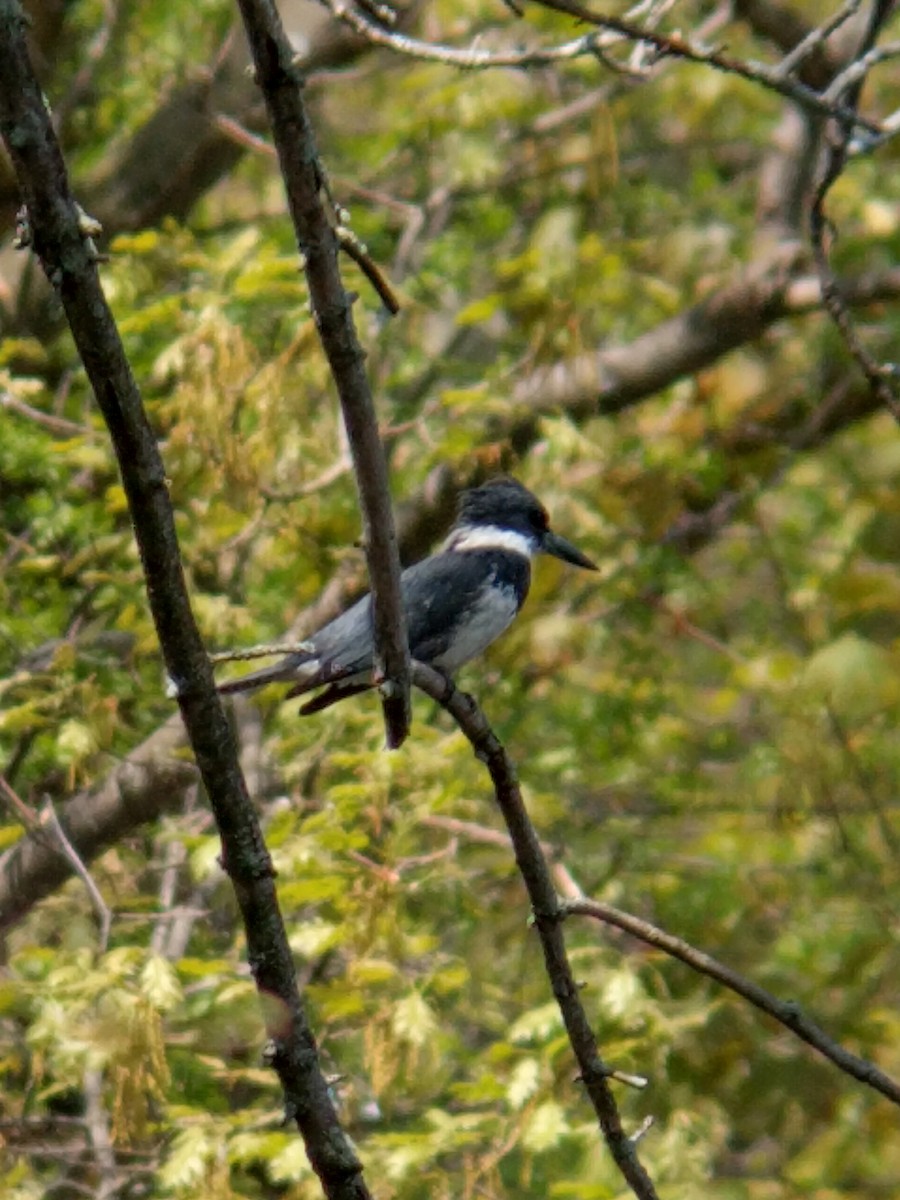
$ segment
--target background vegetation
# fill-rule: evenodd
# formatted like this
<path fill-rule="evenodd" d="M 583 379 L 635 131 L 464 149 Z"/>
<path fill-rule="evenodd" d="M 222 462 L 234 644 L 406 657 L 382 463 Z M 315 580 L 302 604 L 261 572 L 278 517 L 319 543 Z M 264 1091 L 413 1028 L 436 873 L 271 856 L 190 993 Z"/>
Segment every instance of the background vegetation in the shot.
<path fill-rule="evenodd" d="M 371 47 L 318 6 L 285 5 L 284 16 L 309 71 L 306 91 L 333 193 L 402 302 L 393 319 L 356 265 L 345 263 L 388 450 L 404 555 L 421 556 L 447 526 L 457 488 L 503 466 L 542 496 L 558 528 L 603 564 L 598 578 L 541 561 L 524 617 L 464 678 L 517 763 L 536 828 L 584 891 L 656 922 L 806 1010 L 849 1049 L 900 1075 L 897 951 L 900 448 L 894 416 L 864 379 L 821 304 L 806 223 L 827 128 L 815 114 L 760 83 L 616 41 L 562 63 L 474 71 Z M 6 163 L 0 169 L 4 340 L 0 349 L 0 764 L 4 777 L 0 911 L 7 938 L 0 990 L 0 1188 L 5 1196 L 320 1196 L 297 1133 L 285 1126 L 217 834 L 172 720 L 122 486 L 86 379 L 36 265 L 10 247 L 18 191 Z M 163 449 L 193 601 L 212 650 L 302 634 L 365 587 L 356 493 L 331 381 L 316 336 L 275 163 L 232 8 L 218 0 L 160 5 L 30 5 L 35 56 L 83 206 L 105 223 L 103 279 Z M 365 696 L 302 722 L 274 690 L 234 710 L 309 1008 L 344 1118 L 378 1197 L 617 1197 L 624 1187 L 586 1106 L 483 769 L 445 714 L 417 695 L 413 737 L 388 755 L 378 700 Z M 640 1153 L 663 1196 L 758 1200 L 893 1197 L 900 1187 L 896 1109 L 745 1004 L 657 950 L 588 920 L 569 919 L 566 938 L 606 1060 L 650 1084 L 617 1091 L 630 1131 L 652 1116 Z M 834 259 L 867 351 L 887 362 L 898 338 L 900 207 L 896 141 L 853 156 L 828 196 Z M 800 0 L 789 10 L 763 4 L 644 6 L 651 27 L 773 67 L 828 13 Z M 403 14 L 404 29 L 433 44 L 496 51 L 563 44 L 588 28 L 535 5 L 521 17 L 497 2 L 436 3 Z M 30 871 L 21 851 L 53 809 L 76 831 L 95 892 L 54 852 Z M 822 92 L 861 35 L 857 17 L 808 52 L 791 76 Z M 870 72 L 861 111 L 880 121 L 897 105 L 896 68 L 888 57 Z"/>

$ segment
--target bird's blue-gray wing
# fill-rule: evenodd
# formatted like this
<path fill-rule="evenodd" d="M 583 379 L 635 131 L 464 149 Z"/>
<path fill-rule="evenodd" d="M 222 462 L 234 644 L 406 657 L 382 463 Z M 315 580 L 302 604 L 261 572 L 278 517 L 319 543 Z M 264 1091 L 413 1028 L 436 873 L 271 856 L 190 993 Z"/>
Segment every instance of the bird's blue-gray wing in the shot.
<path fill-rule="evenodd" d="M 401 594 L 406 620 L 411 656 L 451 672 L 483 650 L 509 625 L 528 589 L 530 570 L 528 560 L 518 555 L 499 555 L 490 549 L 462 553 L 442 552 L 405 569 L 401 576 Z M 312 711 L 367 687 L 375 661 L 371 600 L 369 594 L 309 638 L 311 651 L 289 656 L 273 666 L 220 686 L 222 691 L 242 690 L 281 680 L 295 683 L 287 696 L 296 696 L 329 684 L 335 686 L 302 711 Z"/>

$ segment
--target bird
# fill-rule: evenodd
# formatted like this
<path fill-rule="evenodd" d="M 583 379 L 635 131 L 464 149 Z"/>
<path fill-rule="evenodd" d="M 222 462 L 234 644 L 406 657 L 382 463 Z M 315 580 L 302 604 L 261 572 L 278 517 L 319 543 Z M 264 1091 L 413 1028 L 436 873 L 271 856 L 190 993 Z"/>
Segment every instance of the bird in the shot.
<path fill-rule="evenodd" d="M 498 476 L 461 494 L 456 520 L 440 550 L 401 572 L 400 587 L 411 658 L 432 666 L 450 679 L 464 664 L 477 657 L 506 630 L 518 614 L 529 592 L 532 557 L 542 552 L 589 571 L 599 569 L 582 551 L 551 529 L 546 509 L 533 493 L 512 477 Z M 342 614 L 308 637 L 302 650 L 289 654 L 273 665 L 217 685 L 222 695 L 253 690 L 275 682 L 292 682 L 286 699 L 319 689 L 326 689 L 299 708 L 302 715 L 318 712 L 343 699 L 376 686 L 374 677 L 375 653 L 371 595 L 367 594 Z"/>

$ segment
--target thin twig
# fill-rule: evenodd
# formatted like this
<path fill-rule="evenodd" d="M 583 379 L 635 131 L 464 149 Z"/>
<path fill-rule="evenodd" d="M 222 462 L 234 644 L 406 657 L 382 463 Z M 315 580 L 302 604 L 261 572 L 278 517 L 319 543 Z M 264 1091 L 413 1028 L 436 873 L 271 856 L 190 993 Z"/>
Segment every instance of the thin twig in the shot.
<path fill-rule="evenodd" d="M 463 49 L 424 41 L 382 25 L 370 19 L 353 0 L 325 0 L 335 16 L 373 44 L 390 48 L 396 53 L 422 60 L 438 62 L 465 70 L 542 67 L 588 56 L 598 58 L 611 69 L 641 77 L 654 65 L 643 62 L 642 48 L 651 47 L 656 57 L 673 57 L 705 65 L 756 83 L 790 98 L 803 107 L 820 115 L 850 119 L 874 137 L 882 135 L 881 127 L 844 108 L 839 101 L 821 95 L 778 65 L 773 68 L 759 62 L 738 59 L 687 40 L 680 34 L 662 34 L 653 28 L 657 15 L 640 26 L 632 20 L 592 13 L 574 0 L 539 0 L 544 6 L 567 14 L 606 31 L 606 36 L 593 32 L 554 46 L 518 50 L 488 50 L 475 45 Z M 635 52 L 628 67 L 610 60 L 605 51 L 623 39 L 635 43 Z M 822 33 L 817 29 L 795 52 L 799 63 L 814 47 Z"/>
<path fill-rule="evenodd" d="M 597 34 L 591 33 L 555 46 L 509 51 L 492 51 L 475 45 L 462 49 L 446 45 L 426 42 L 399 31 L 385 28 L 366 17 L 352 0 L 325 0 L 335 17 L 374 44 L 388 48 L 399 54 L 420 60 L 437 62 L 464 70 L 481 70 L 499 68 L 524 68 L 543 67 L 584 57 L 596 57 L 603 48 Z"/>
<path fill-rule="evenodd" d="M 38 816 L 21 798 L 8 781 L 4 775 L 0 774 L 0 792 L 8 805 L 17 816 L 22 825 L 31 833 L 38 833 L 41 828 Z"/>
<path fill-rule="evenodd" d="M 213 122 L 220 132 L 231 141 L 245 149 L 252 151 L 270 160 L 275 160 L 277 156 L 274 146 L 265 138 L 254 133 L 232 117 L 222 113 L 218 113 L 213 117 Z"/>
<path fill-rule="evenodd" d="M 820 175 L 814 190 L 809 215 L 810 240 L 821 287 L 823 303 L 849 351 L 859 366 L 875 396 L 900 422 L 900 372 L 895 364 L 881 364 L 868 350 L 859 337 L 844 294 L 831 264 L 827 240 L 831 232 L 831 225 L 825 210 L 825 201 L 832 187 L 843 172 L 848 156 L 848 149 L 859 123 L 855 112 L 866 73 L 852 69 L 860 63 L 868 63 L 878 34 L 893 7 L 894 0 L 875 0 L 865 33 L 853 61 L 833 82 L 828 90 L 829 102 L 841 100 L 841 113 L 834 113 L 828 137 L 828 145 Z"/>
<path fill-rule="evenodd" d="M 777 77 L 784 78 L 794 73 L 809 57 L 813 52 L 824 46 L 825 41 L 843 25 L 852 16 L 858 11 L 862 0 L 846 0 L 845 4 L 825 22 L 820 26 L 813 29 L 801 39 L 793 49 L 784 56 L 775 69 L 774 73 Z"/>
<path fill-rule="evenodd" d="M 315 651 L 312 643 L 305 641 L 284 643 L 261 644 L 236 650 L 218 652 L 209 655 L 210 662 L 215 665 L 222 663 L 234 661 L 245 661 L 263 657 L 281 656 Z"/>
<path fill-rule="evenodd" d="M 37 814 L 23 801 L 4 775 L 0 774 L 0 792 L 6 803 L 15 813 L 30 835 L 55 854 L 61 856 L 72 870 L 84 883 L 99 919 L 100 929 L 99 945 L 101 952 L 106 949 L 111 925 L 111 913 L 89 871 L 66 833 L 50 799 L 46 800 L 42 814 Z"/>
<path fill-rule="evenodd" d="M 373 259 L 366 248 L 348 227 L 341 225 L 336 231 L 338 242 L 342 250 L 358 265 L 372 285 L 390 315 L 396 315 L 400 310 L 400 302 L 390 283 L 378 265 Z"/>
<path fill-rule="evenodd" d="M 161 956 L 172 957 L 166 953 L 168 937 L 176 907 L 175 902 L 179 881 L 187 855 L 186 843 L 178 837 L 169 837 L 162 856 L 163 862 L 159 886 L 158 903 L 158 914 L 155 919 L 149 945 L 152 953 Z M 197 789 L 192 789 L 192 796 L 195 800 Z"/>
<path fill-rule="evenodd" d="M 340 247 L 363 271 L 390 314 L 395 316 L 400 310 L 400 302 L 384 273 L 352 230 L 340 224 L 335 231 Z M 214 119 L 217 127 L 227 138 L 243 148 L 252 151 L 270 159 L 277 158 L 275 147 L 265 139 L 254 133 L 226 114 L 217 114 Z"/>
<path fill-rule="evenodd" d="M 95 77 L 108 51 L 125 7 L 111 0 L 102 0 L 103 18 L 87 47 L 79 55 L 80 67 L 66 93 L 54 106 L 54 123 L 58 133 L 65 127 L 71 115 L 84 101 L 94 84 Z"/>
<path fill-rule="evenodd" d="M 83 1092 L 85 1100 L 85 1126 L 89 1139 L 96 1172 L 96 1177 L 93 1190 L 94 1200 L 112 1200 L 113 1196 L 122 1195 L 125 1188 L 125 1176 L 117 1168 L 115 1152 L 111 1132 L 109 1114 L 104 1103 L 103 1092 L 103 1075 L 98 1066 L 88 1066 L 83 1073 Z"/>
<path fill-rule="evenodd" d="M 881 133 L 880 125 L 860 116 L 853 109 L 839 103 L 826 101 L 814 90 L 794 78 L 781 78 L 777 69 L 758 62 L 738 59 L 717 50 L 695 45 L 678 33 L 662 34 L 623 19 L 595 13 L 576 0 L 536 0 L 544 7 L 566 14 L 591 25 L 613 31 L 632 41 L 649 43 L 660 54 L 711 67 L 715 69 L 761 85 L 790 99 L 811 112 L 847 121 L 854 127 L 861 127 L 876 136 Z"/>
<path fill-rule="evenodd" d="M 550 860 L 551 870 L 560 894 L 565 897 L 562 907 L 566 913 L 589 916 L 613 926 L 666 953 L 733 991 L 782 1024 L 830 1060 L 841 1070 L 878 1091 L 894 1103 L 900 1104 L 900 1085 L 871 1063 L 844 1049 L 801 1012 L 795 1003 L 782 1001 L 748 979 L 681 939 L 640 918 L 606 903 L 585 896 L 559 855 L 552 847 L 542 843 L 543 850 Z M 424 817 L 424 823 L 464 839 L 503 848 L 511 845 L 510 837 L 497 830 L 487 828 L 476 823 L 435 814 Z"/>
<path fill-rule="evenodd" d="M 823 99 L 828 102 L 839 102 L 843 94 L 861 85 L 874 66 L 900 56 L 900 42 L 894 41 L 880 46 L 876 46 L 855 58 L 841 71 L 837 74 L 832 82 L 822 94 Z"/>
<path fill-rule="evenodd" d="M 53 831 L 65 857 L 70 864 L 75 874 L 82 880 L 88 893 L 100 923 L 99 948 L 102 953 L 108 944 L 112 915 L 91 875 L 69 839 L 61 823 L 51 800 L 47 797 L 43 811 L 45 822 Z"/>
<path fill-rule="evenodd" d="M 56 437 L 69 438 L 78 436 L 90 437 L 95 435 L 95 430 L 64 418 L 47 413 L 30 405 L 8 392 L 0 392 L 0 406 L 44 428 Z"/>

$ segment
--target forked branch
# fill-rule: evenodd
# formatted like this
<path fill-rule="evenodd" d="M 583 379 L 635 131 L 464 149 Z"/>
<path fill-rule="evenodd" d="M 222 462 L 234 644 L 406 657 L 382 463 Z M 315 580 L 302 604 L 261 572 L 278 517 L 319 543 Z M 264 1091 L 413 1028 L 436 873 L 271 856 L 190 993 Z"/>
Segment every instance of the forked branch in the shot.
<path fill-rule="evenodd" d="M 567 955 L 561 927 L 565 911 L 556 892 L 547 860 L 525 806 L 513 764 L 475 701 L 432 668 L 414 661 L 412 665 L 413 683 L 449 711 L 490 773 L 497 801 L 507 825 L 517 864 L 525 882 L 548 974 L 580 1071 L 580 1076 L 595 1111 L 603 1136 L 624 1178 L 638 1200 L 656 1200 L 657 1194 L 651 1179 L 637 1156 L 636 1139 L 625 1132 L 610 1081 L 617 1073 L 602 1060 L 591 1024 L 586 1012 Z"/>

